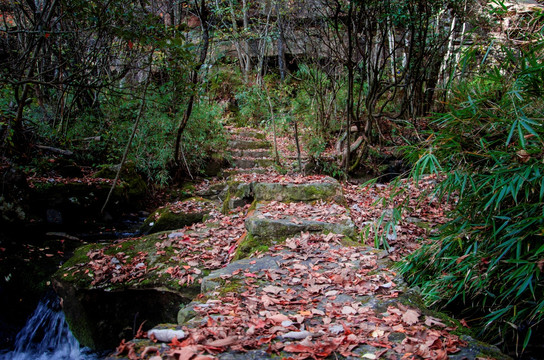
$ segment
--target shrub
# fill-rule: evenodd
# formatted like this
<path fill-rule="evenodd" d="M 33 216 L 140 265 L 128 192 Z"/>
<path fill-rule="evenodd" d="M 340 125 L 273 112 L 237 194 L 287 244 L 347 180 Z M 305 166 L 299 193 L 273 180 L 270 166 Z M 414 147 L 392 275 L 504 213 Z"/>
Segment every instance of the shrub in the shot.
<path fill-rule="evenodd" d="M 520 337 L 524 348 L 530 339 L 533 327 L 544 319 L 544 284 L 542 274 L 544 266 L 544 185 L 543 142 L 544 130 L 541 122 L 544 115 L 542 93 L 532 86 L 544 73 L 539 60 L 542 48 L 541 44 L 516 56 L 513 51 L 504 50 L 506 61 L 494 67 L 471 82 L 460 85 L 449 102 L 449 111 L 435 116 L 435 130 L 430 133 L 426 141 L 409 154 L 416 162 L 413 172 L 416 178 L 423 173 L 444 172 L 446 177 L 436 188 L 437 196 L 458 198 L 450 223 L 441 228 L 437 237 L 410 256 L 401 267 L 408 282 L 420 286 L 427 303 L 461 303 L 485 315 L 479 325 L 487 330 L 487 336 L 497 335 L 499 330 Z M 503 69 L 516 69 L 508 73 Z"/>

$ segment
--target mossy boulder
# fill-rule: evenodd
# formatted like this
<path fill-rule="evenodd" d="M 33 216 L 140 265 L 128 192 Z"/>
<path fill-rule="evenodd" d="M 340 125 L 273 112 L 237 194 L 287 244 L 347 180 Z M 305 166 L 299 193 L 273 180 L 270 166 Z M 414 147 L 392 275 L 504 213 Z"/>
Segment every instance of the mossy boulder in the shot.
<path fill-rule="evenodd" d="M 210 177 L 217 176 L 221 172 L 223 168 L 227 168 L 229 166 L 229 162 L 222 152 L 212 154 L 205 162 L 205 165 L 203 169 L 203 174 Z"/>
<path fill-rule="evenodd" d="M 167 205 L 158 209 L 149 215 L 149 216 L 141 227 L 141 232 L 148 234 L 169 230 L 173 230 L 182 228 L 204 220 L 207 215 L 214 209 L 214 205 L 212 201 L 198 197 L 194 197 L 185 200 Z"/>
<path fill-rule="evenodd" d="M 261 140 L 265 140 L 266 138 L 266 134 L 262 132 L 256 131 L 258 130 L 244 128 L 234 132 L 234 134 L 240 137 L 251 138 L 253 138 Z"/>
<path fill-rule="evenodd" d="M 268 251 L 269 247 L 277 243 L 278 241 L 277 239 L 269 238 L 258 238 L 249 233 L 241 240 L 234 257 L 233 260 L 239 260 L 248 258 L 257 252 L 261 252 L 262 253 Z"/>
<path fill-rule="evenodd" d="M 253 194 L 252 185 L 249 183 L 245 183 L 237 181 L 229 181 L 227 185 L 219 196 L 223 203 L 221 211 L 225 214 L 228 214 L 229 211 L 236 208 L 240 206 L 245 206 L 253 201 Z"/>
<path fill-rule="evenodd" d="M 270 150 L 266 149 L 259 149 L 253 150 L 249 149 L 251 150 L 237 150 L 231 151 L 232 156 L 235 157 L 256 158 L 266 158 L 270 156 L 271 156 L 271 154 Z"/>
<path fill-rule="evenodd" d="M 74 335 L 82 345 L 95 350 L 110 349 L 116 346 L 122 338 L 131 338 L 136 327 L 146 320 L 144 329 L 166 322 L 175 322 L 180 305 L 188 303 L 199 293 L 200 287 L 199 280 L 209 272 L 175 260 L 175 249 L 170 245 L 180 234 L 171 234 L 161 233 L 140 238 L 121 240 L 111 244 L 91 244 L 78 248 L 72 257 L 53 275 L 53 285 L 56 291 L 63 300 L 63 307 L 67 321 Z"/>

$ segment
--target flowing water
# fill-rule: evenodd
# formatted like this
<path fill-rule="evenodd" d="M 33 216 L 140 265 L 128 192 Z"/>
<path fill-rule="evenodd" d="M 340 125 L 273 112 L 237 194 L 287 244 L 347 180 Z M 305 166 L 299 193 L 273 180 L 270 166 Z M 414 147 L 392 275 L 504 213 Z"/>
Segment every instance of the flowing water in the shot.
<path fill-rule="evenodd" d="M 49 282 L 51 276 L 71 255 L 76 248 L 86 243 L 99 242 L 138 235 L 138 229 L 145 217 L 129 214 L 107 227 L 92 223 L 58 227 L 34 226 L 0 229 L 0 360 L 17 359 L 94 359 L 89 354 L 79 349 L 79 345 L 70 332 L 66 324 L 57 298 L 52 295 L 43 295 L 48 292 L 52 293 Z"/>
<path fill-rule="evenodd" d="M 94 360 L 99 358 L 85 348 L 81 348 L 78 342 L 72 334 L 65 320 L 58 298 L 49 294 L 46 298 L 42 299 L 22 330 L 18 334 L 16 338 L 14 350 L 0 354 L 0 360 Z"/>

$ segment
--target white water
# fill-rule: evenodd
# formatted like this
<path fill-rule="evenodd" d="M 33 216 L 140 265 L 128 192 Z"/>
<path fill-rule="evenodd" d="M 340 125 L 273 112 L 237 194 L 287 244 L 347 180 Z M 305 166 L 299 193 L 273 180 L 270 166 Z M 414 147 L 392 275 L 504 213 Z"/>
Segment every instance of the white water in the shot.
<path fill-rule="evenodd" d="M 86 349 L 82 348 L 72 334 L 65 320 L 64 314 L 60 309 L 57 299 L 45 299 L 40 301 L 36 309 L 16 338 L 14 350 L 7 353 L 0 354 L 0 360 L 93 360 L 98 358 Z"/>

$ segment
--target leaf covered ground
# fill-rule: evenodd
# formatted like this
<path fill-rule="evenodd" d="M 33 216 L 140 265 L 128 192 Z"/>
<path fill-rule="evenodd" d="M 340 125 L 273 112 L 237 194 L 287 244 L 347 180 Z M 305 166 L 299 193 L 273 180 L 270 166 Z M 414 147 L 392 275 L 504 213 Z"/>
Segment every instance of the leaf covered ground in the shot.
<path fill-rule="evenodd" d="M 66 270 L 84 273 L 94 287 L 106 289 L 118 283 L 137 285 L 149 279 L 177 291 L 190 287 L 197 287 L 201 293 L 178 314 L 179 324 L 161 325 L 147 332 L 139 330 L 135 339 L 122 342 L 113 358 L 185 360 L 267 358 L 299 359 L 352 358 L 375 359 L 484 359 L 479 348 L 467 344 L 472 340 L 464 335 L 469 332 L 461 323 L 426 309 L 417 296 L 396 273 L 394 263 L 420 246 L 437 225 L 444 222 L 449 204 L 428 194 L 440 179 L 426 177 L 416 183 L 404 180 L 402 193 L 391 185 L 343 183 L 342 188 L 344 199 L 301 201 L 263 201 L 233 209 L 225 215 L 212 208 L 205 222 L 136 239 L 121 240 L 104 248 L 92 248 L 85 254 L 91 261 L 74 264 Z M 354 237 L 331 233 L 306 232 L 275 239 L 264 244 L 249 232 L 247 224 L 250 217 L 258 217 L 260 221 L 283 219 L 293 222 L 309 220 L 326 224 L 348 221 L 357 227 L 358 235 Z M 249 189 L 258 183 L 274 184 L 274 188 L 303 186 L 336 180 L 319 175 L 308 176 L 284 174 L 268 169 L 259 172 L 250 170 L 229 177 L 230 182 L 250 184 Z M 196 184 L 194 192 L 220 198 L 227 181 L 217 179 Z M 251 141 L 251 134 L 241 129 L 235 140 Z M 394 206 L 405 204 L 405 212 L 395 214 Z M 378 242 L 376 235 L 384 232 L 387 244 Z M 399 221 L 392 229 L 387 221 L 396 217 Z M 242 245 L 248 247 L 239 261 L 239 249 Z"/>

